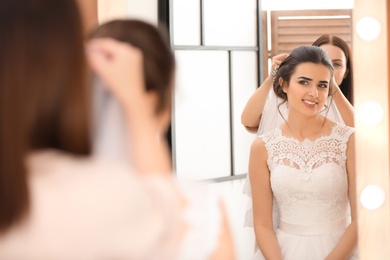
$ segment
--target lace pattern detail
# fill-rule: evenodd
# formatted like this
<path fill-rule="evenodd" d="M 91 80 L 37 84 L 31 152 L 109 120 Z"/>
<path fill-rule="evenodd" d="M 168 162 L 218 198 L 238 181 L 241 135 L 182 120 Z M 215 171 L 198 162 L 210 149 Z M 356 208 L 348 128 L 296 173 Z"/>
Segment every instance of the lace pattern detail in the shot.
<path fill-rule="evenodd" d="M 290 137 L 283 136 L 280 127 L 273 131 L 260 137 L 265 143 L 269 159 L 267 162 L 271 172 L 277 165 L 286 165 L 293 167 L 306 173 L 310 173 L 316 168 L 325 164 L 333 162 L 345 168 L 347 142 L 350 135 L 353 131 L 352 128 L 347 128 L 337 124 L 333 126 L 333 127 L 330 135 L 320 137 L 313 141 L 306 139 L 302 142 Z"/>
<path fill-rule="evenodd" d="M 348 139 L 355 129 L 339 124 L 335 124 L 332 129 L 329 135 L 320 137 L 312 141 L 308 139 L 300 141 L 290 137 L 283 136 L 280 127 L 259 137 L 265 142 L 265 144 L 268 154 L 268 159 L 267 163 L 271 173 L 271 186 L 279 208 L 280 214 L 280 218 L 290 223 L 300 223 L 304 224 L 315 223 L 325 223 L 341 219 L 347 218 L 349 214 L 348 193 L 348 181 L 346 169 L 346 152 Z"/>

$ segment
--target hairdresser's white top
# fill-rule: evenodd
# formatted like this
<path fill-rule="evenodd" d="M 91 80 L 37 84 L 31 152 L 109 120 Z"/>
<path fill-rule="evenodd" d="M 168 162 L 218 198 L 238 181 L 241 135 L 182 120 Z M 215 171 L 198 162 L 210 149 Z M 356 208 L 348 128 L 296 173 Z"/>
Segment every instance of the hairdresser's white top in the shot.
<path fill-rule="evenodd" d="M 221 220 L 218 204 L 219 200 L 205 185 L 183 184 L 170 178 L 156 177 L 143 177 L 136 174 L 126 165 L 98 158 L 78 158 L 55 151 L 45 151 L 32 154 L 27 161 L 30 176 L 29 185 L 31 200 L 31 208 L 25 220 L 0 236 L 0 259 L 201 259 L 205 259 L 214 251 L 220 230 Z"/>

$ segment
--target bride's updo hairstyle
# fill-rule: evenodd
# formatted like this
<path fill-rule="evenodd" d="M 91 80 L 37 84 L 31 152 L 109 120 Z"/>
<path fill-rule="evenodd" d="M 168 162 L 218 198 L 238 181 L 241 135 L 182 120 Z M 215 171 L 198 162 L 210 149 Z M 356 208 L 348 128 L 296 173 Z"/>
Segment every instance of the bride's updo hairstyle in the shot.
<path fill-rule="evenodd" d="M 331 73 L 330 83 L 333 77 L 333 73 L 334 69 L 330 60 L 327 54 L 324 50 L 319 47 L 315 46 L 301 46 L 294 49 L 286 59 L 281 63 L 279 67 L 276 71 L 274 77 L 273 88 L 277 96 L 283 100 L 279 105 L 279 106 L 287 101 L 287 94 L 283 91 L 282 87 L 279 82 L 279 79 L 282 78 L 283 82 L 286 82 L 288 87 L 290 80 L 291 76 L 294 72 L 296 67 L 302 63 L 310 62 L 316 64 L 321 64 L 328 68 Z M 330 84 L 329 95 L 332 93 L 331 86 L 333 84 Z"/>

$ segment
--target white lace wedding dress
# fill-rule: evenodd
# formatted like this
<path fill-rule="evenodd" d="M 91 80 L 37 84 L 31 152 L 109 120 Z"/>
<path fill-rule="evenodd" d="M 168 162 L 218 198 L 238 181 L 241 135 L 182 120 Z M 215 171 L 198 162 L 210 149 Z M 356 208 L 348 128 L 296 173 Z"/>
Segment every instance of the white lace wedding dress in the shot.
<path fill-rule="evenodd" d="M 262 115 L 257 134 L 258 136 L 273 130 L 279 126 L 284 123 L 288 116 L 288 104 L 283 102 L 281 98 L 277 97 L 274 91 L 270 91 L 268 95 Z M 331 97 L 328 97 L 326 107 L 319 113 L 323 116 L 335 122 L 345 125 L 345 124 L 334 102 Z M 249 175 L 247 175 L 243 191 L 249 198 L 247 210 L 245 217 L 244 226 L 253 228 L 253 212 L 252 205 L 250 184 Z M 278 224 L 276 220 L 280 219 L 278 209 L 276 203 L 274 203 L 274 210 L 273 214 L 274 220 L 274 226 L 276 230 Z"/>
<path fill-rule="evenodd" d="M 337 243 L 350 221 L 348 193 L 348 183 L 346 169 L 346 150 L 348 139 L 355 129 L 336 123 L 333 127 L 330 135 L 323 136 L 313 141 L 307 139 L 302 142 L 290 137 L 283 136 L 280 127 L 259 137 L 265 142 L 269 158 L 267 163 L 271 174 L 270 181 L 280 214 L 276 236 L 282 252 L 284 259 L 315 260 L 324 259 Z M 264 259 L 258 249 L 254 259 Z M 357 259 L 357 252 L 349 259 Z"/>

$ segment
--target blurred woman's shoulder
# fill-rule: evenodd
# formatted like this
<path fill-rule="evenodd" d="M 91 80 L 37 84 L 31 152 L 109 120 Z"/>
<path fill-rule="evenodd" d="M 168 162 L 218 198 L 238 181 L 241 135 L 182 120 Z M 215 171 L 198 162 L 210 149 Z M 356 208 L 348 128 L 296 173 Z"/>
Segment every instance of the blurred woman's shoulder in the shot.
<path fill-rule="evenodd" d="M 30 155 L 26 163 L 29 174 L 29 186 L 31 197 L 31 207 L 27 218 L 17 226 L 11 229 L 0 238 L 0 259 L 45 259 L 52 257 L 60 259 L 95 259 L 102 258 L 149 259 L 157 253 L 162 255 L 161 259 L 170 259 L 178 236 L 180 208 L 178 199 L 173 187 L 174 183 L 169 178 L 157 177 L 150 178 L 137 175 L 127 164 L 116 161 L 106 160 L 102 158 L 79 157 L 52 150 L 37 152 Z M 20 250 L 22 244 L 24 249 Z"/>
<path fill-rule="evenodd" d="M 186 181 L 167 176 L 143 176 L 133 170 L 127 163 L 98 157 L 80 157 L 53 150 L 32 153 L 26 161 L 29 177 L 29 186 L 31 197 L 31 208 L 26 219 L 0 237 L 0 259 L 45 259 L 53 257 L 57 259 L 92 259 L 109 258 L 132 259 L 154 259 L 157 255 L 159 259 L 186 259 L 196 256 L 195 259 L 209 259 L 215 252 L 225 228 L 226 214 L 220 195 L 208 183 Z M 195 251 L 193 244 L 197 245 Z M 19 249 L 23 244 L 23 250 Z"/>

